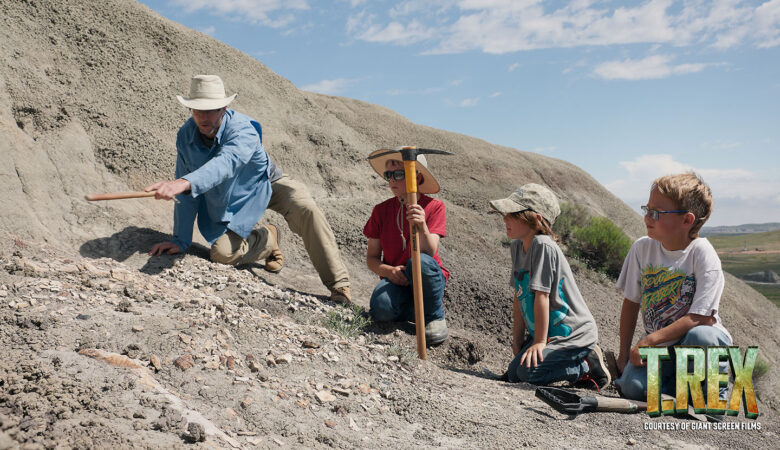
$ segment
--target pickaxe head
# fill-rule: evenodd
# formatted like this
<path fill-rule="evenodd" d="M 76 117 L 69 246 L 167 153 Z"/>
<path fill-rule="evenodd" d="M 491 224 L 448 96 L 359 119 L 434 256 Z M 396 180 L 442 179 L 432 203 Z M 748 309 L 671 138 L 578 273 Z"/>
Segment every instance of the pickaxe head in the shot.
<path fill-rule="evenodd" d="M 415 167 L 417 172 L 423 175 L 423 182 L 417 186 L 416 191 L 423 194 L 432 194 L 440 191 L 440 186 L 427 167 L 427 161 L 424 154 L 435 154 L 452 155 L 453 153 L 441 150 L 419 148 L 411 146 L 406 146 L 395 149 L 380 149 L 371 153 L 368 158 L 370 165 L 381 177 L 387 169 L 387 161 L 391 160 L 402 161 L 416 161 Z"/>

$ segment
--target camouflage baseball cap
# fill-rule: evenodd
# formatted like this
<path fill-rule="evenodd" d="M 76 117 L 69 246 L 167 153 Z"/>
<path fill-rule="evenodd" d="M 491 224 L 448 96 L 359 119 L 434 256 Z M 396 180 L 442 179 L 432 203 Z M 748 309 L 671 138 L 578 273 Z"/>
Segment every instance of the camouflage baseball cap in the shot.
<path fill-rule="evenodd" d="M 507 198 L 491 201 L 490 204 L 494 209 L 504 215 L 511 213 L 519 212 L 530 209 L 538 213 L 547 221 L 550 226 L 553 224 L 560 213 L 560 208 L 557 197 L 551 190 L 544 186 L 534 183 L 530 183 L 522 186 L 514 192 Z"/>

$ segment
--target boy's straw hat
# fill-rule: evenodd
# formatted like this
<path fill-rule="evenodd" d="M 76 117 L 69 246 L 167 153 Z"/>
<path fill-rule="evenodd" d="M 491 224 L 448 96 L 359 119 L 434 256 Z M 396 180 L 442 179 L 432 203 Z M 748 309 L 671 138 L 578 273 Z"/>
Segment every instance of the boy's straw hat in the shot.
<path fill-rule="evenodd" d="M 418 155 L 416 167 L 417 171 L 423 175 L 423 183 L 418 184 L 418 193 L 425 194 L 433 194 L 439 192 L 440 188 L 439 184 L 427 167 L 427 161 L 424 155 Z M 386 165 L 387 161 L 392 160 L 402 161 L 402 157 L 400 152 L 396 152 L 372 159 L 368 160 L 371 166 L 379 175 L 383 177 L 386 170 Z M 380 149 L 370 153 L 369 158 L 373 155 L 378 153 L 387 152 L 387 149 Z"/>
<path fill-rule="evenodd" d="M 522 186 L 514 192 L 507 198 L 491 201 L 490 204 L 494 209 L 504 215 L 531 209 L 540 214 L 548 223 L 551 227 L 554 222 L 560 213 L 560 208 L 557 197 L 551 190 L 544 186 L 534 183 L 530 183 Z"/>
<path fill-rule="evenodd" d="M 191 109 L 200 110 L 212 110 L 219 109 L 228 105 L 236 98 L 237 94 L 228 97 L 225 93 L 223 82 L 219 76 L 213 75 L 197 75 L 192 77 L 190 86 L 189 97 L 185 98 L 177 95 L 178 101 L 186 107 Z"/>

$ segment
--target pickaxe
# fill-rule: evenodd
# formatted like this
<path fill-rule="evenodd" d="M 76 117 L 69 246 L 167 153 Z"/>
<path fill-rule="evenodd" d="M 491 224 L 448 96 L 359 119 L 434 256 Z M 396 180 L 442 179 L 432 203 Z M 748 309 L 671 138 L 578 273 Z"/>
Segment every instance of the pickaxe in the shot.
<path fill-rule="evenodd" d="M 417 351 L 419 359 L 427 359 L 425 336 L 425 327 L 423 303 L 419 239 L 419 232 L 415 225 L 410 224 L 410 231 L 412 266 L 415 321 L 416 329 Z M 394 153 L 400 153 L 403 161 L 405 174 L 407 198 L 407 205 L 417 205 L 417 171 L 416 166 L 417 156 L 423 154 L 434 154 L 453 155 L 453 153 L 441 150 L 419 148 L 412 146 L 406 146 L 396 149 L 390 149 L 368 157 L 372 159 Z"/>

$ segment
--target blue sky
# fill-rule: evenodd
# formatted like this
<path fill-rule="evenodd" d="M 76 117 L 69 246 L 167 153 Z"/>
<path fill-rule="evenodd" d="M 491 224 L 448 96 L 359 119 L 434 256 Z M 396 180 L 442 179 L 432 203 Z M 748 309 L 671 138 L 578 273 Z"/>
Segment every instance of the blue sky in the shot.
<path fill-rule="evenodd" d="M 384 1 L 354 0 L 146 0 L 142 2 L 167 18 L 209 35 L 256 58 L 301 89 L 358 99 L 386 106 L 417 123 L 474 136 L 498 144 L 570 161 L 582 168 L 634 208 L 646 203 L 649 185 L 656 176 L 694 169 L 711 185 L 715 196 L 715 211 L 707 226 L 780 221 L 780 0 L 652 0 L 640 1 L 431 0 Z"/>

